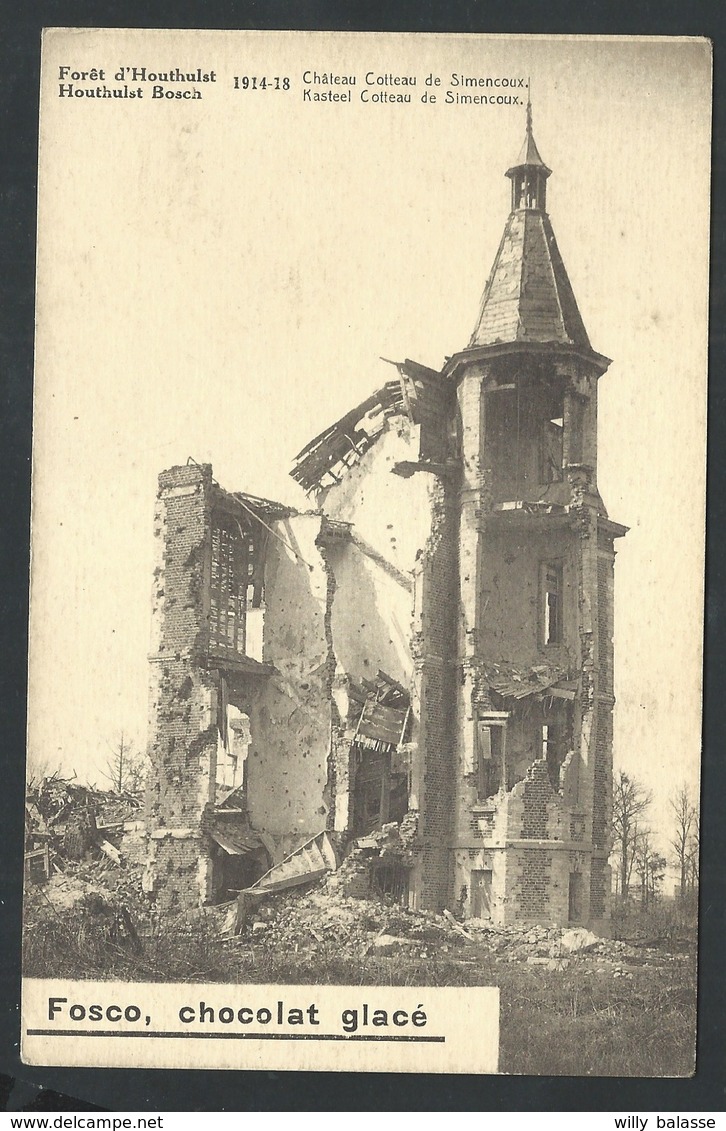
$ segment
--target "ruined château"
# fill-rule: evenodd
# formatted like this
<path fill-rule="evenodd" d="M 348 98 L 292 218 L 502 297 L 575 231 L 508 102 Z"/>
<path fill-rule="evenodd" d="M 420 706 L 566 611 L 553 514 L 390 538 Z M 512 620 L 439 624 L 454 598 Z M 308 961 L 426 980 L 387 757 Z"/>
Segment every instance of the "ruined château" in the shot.
<path fill-rule="evenodd" d="M 291 473 L 311 501 L 304 511 L 217 485 L 210 465 L 173 466 L 158 478 L 152 650 L 147 889 L 162 907 L 222 902 L 258 884 L 276 890 L 332 870 L 352 850 L 363 854 L 356 882 L 414 907 L 456 911 L 466 917 L 607 929 L 612 775 L 614 541 L 627 529 L 609 519 L 597 487 L 597 391 L 609 362 L 590 345 L 546 209 L 549 170 L 538 153 L 528 106 L 525 144 L 510 170 L 511 207 L 470 341 L 437 371 L 408 360 L 390 369 L 391 378 L 298 453 Z"/>

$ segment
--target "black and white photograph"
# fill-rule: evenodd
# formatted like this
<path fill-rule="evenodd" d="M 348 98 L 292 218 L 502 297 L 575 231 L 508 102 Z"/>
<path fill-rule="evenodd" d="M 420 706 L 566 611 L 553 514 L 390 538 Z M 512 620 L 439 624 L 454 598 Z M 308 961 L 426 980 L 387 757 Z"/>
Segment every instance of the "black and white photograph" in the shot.
<path fill-rule="evenodd" d="M 691 1077 L 696 1061 L 712 48 L 700 38 L 179 31 L 47 28 L 42 42 L 23 968 L 22 1051 L 27 1064 L 487 1073 L 563 1076 Z"/>

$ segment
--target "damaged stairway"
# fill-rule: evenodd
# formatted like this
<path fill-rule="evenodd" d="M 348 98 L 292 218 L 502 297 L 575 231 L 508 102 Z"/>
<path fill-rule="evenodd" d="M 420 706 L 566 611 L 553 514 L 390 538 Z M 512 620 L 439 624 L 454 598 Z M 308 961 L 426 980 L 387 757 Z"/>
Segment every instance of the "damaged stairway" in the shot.
<path fill-rule="evenodd" d="M 239 931 L 244 924 L 250 909 L 267 896 L 317 879 L 329 872 L 337 869 L 338 863 L 335 851 L 327 832 L 323 830 L 301 845 L 257 880 L 254 884 L 240 892 L 237 901 L 235 932 Z"/>

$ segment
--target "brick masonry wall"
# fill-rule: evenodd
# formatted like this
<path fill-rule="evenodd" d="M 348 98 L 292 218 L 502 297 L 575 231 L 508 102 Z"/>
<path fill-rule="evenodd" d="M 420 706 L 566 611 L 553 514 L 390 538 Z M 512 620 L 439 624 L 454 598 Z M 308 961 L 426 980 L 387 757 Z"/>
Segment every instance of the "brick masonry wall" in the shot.
<path fill-rule="evenodd" d="M 592 826 L 594 847 L 604 850 L 609 848 L 611 834 L 610 830 L 612 811 L 612 752 L 613 724 L 612 709 L 609 704 L 600 701 L 597 712 L 597 729 L 595 747 Z"/>
<path fill-rule="evenodd" d="M 605 856 L 593 855 L 591 862 L 590 893 L 590 914 L 592 919 L 604 920 L 608 915 L 610 903 L 611 869 Z"/>
<path fill-rule="evenodd" d="M 212 471 L 210 465 L 171 468 L 160 476 L 155 521 L 157 563 L 154 575 L 152 647 L 156 649 L 151 658 L 149 749 L 151 765 L 147 789 L 146 812 L 149 855 L 144 885 L 160 908 L 178 909 L 199 904 L 210 896 L 211 843 L 202 830 L 214 793 L 217 741 L 217 675 L 199 665 L 207 644 L 206 577 L 209 569 Z"/>
<path fill-rule="evenodd" d="M 541 921 L 549 918 L 552 913 L 551 901 L 551 889 L 553 854 L 547 850 L 540 848 L 524 848 L 516 851 L 516 861 L 518 866 L 515 870 L 512 894 L 516 906 L 515 916 L 517 920 L 532 920 Z"/>
<path fill-rule="evenodd" d="M 534 764 L 523 785 L 523 801 L 521 835 L 523 839 L 547 839 L 549 835 L 548 826 L 548 805 L 554 796 L 549 780 L 546 763 L 539 761 Z"/>

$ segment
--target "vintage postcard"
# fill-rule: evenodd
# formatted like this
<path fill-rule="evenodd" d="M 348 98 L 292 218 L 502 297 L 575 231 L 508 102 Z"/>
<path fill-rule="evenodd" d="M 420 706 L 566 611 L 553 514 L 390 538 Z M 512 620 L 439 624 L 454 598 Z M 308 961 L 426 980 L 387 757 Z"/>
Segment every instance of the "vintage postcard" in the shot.
<path fill-rule="evenodd" d="M 42 46 L 22 1056 L 30 1064 L 688 1077 L 695 1065 L 711 106 L 711 46 L 703 39 L 47 29 Z"/>

